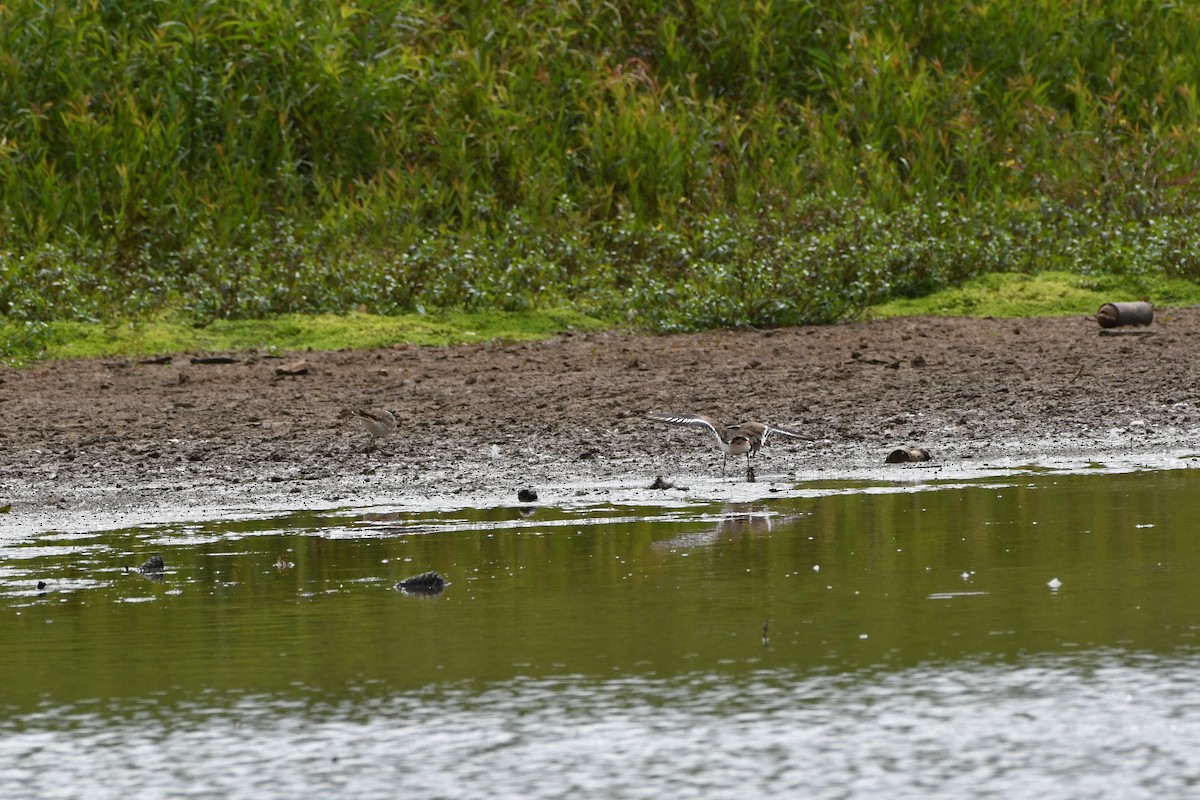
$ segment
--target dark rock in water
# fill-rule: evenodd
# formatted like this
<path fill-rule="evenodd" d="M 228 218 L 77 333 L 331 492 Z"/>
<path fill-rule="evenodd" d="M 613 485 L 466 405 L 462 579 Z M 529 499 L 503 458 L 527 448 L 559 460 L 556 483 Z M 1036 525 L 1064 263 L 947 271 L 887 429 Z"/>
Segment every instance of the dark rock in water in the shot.
<path fill-rule="evenodd" d="M 43 580 L 39 580 L 37 583 L 37 587 L 39 590 L 43 590 L 46 588 L 47 584 Z"/>
<path fill-rule="evenodd" d="M 527 503 L 536 502 L 538 498 L 536 490 L 529 488 L 523 488 L 518 491 L 517 496 L 519 502 Z"/>
<path fill-rule="evenodd" d="M 138 567 L 138 571 L 144 574 L 157 573 L 163 572 L 165 568 L 164 560 L 160 554 L 154 554 Z"/>
<path fill-rule="evenodd" d="M 447 584 L 444 578 L 437 571 L 431 571 L 401 580 L 394 587 L 407 593 L 420 594 L 437 594 L 442 592 Z"/>

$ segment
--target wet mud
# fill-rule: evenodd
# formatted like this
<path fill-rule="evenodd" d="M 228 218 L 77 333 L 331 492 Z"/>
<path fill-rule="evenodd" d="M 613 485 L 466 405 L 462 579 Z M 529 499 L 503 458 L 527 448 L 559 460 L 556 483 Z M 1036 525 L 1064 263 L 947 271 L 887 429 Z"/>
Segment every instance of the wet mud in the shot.
<path fill-rule="evenodd" d="M 1018 466 L 1067 469 L 1188 467 L 1200 446 L 1200 309 L 1157 310 L 1149 328 L 1102 330 L 1093 317 L 1010 319 L 905 318 L 820 327 L 653 336 L 614 333 L 566 335 L 538 343 L 492 343 L 444 348 L 403 345 L 372 351 L 287 353 L 278 358 L 252 353 L 54 362 L 0 371 L 0 509 L 0 529 L 8 535 L 307 508 L 384 504 L 446 506 L 515 504 L 520 489 L 536 490 L 541 503 L 615 502 L 685 493 L 723 499 L 764 496 L 804 481 L 837 479 L 910 480 L 965 477 Z M 758 481 L 746 485 L 744 456 L 721 477 L 722 454 L 711 434 L 646 422 L 649 412 L 703 413 L 730 423 L 752 420 L 793 428 L 813 441 L 772 439 L 753 460 Z M 399 420 L 395 433 L 376 442 L 347 413 L 358 408 L 393 410 Z M 886 464 L 896 449 L 929 451 L 930 461 Z"/>

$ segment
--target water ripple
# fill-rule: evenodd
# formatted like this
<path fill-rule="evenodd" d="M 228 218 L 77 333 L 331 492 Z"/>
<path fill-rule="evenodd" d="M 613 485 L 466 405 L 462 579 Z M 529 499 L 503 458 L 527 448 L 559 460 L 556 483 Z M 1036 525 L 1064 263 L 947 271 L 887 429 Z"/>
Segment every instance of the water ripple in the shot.
<path fill-rule="evenodd" d="M 391 798 L 402 792 L 428 797 L 547 798 L 742 798 L 750 796 L 852 797 L 1181 797 L 1200 782 L 1200 655 L 1145 656 L 1103 651 L 1001 664 L 960 662 L 898 671 L 828 674 L 764 671 L 734 678 L 712 672 L 668 679 L 638 677 L 603 680 L 582 676 L 519 680 L 488 686 L 441 686 L 417 693 L 389 693 L 384 686 L 365 685 L 336 701 L 310 689 L 295 696 L 210 696 L 184 701 L 155 697 L 121 707 L 44 708 L 41 713 L 0 723 L 0 796 L 54 798 L 349 796 Z"/>

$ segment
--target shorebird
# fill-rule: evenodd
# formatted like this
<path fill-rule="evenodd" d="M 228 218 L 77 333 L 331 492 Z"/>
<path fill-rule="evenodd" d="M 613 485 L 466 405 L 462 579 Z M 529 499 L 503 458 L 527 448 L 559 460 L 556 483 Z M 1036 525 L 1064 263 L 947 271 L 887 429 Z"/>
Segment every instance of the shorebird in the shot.
<path fill-rule="evenodd" d="M 646 415 L 646 419 L 672 424 L 708 430 L 713 433 L 724 455 L 722 474 L 724 476 L 728 457 L 745 454 L 747 458 L 747 480 L 752 481 L 756 478 L 751 460 L 766 442 L 770 434 L 774 433 L 789 437 L 810 440 L 808 436 L 787 428 L 755 422 L 747 422 L 729 425 L 724 425 L 705 415 L 693 414 L 681 414 L 652 413 Z"/>
<path fill-rule="evenodd" d="M 385 438 L 394 433 L 397 427 L 397 421 L 395 415 L 390 411 L 373 412 L 359 409 L 352 409 L 349 413 L 370 435 L 370 442 L 368 446 L 368 450 L 378 447 L 378 440 Z"/>

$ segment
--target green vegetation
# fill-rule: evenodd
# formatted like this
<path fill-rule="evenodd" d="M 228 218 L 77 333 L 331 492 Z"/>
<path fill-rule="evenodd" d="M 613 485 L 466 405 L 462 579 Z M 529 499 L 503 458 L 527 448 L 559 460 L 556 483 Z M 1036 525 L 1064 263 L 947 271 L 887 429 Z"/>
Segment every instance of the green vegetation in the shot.
<path fill-rule="evenodd" d="M 386 347 L 399 342 L 426 345 L 464 344 L 500 340 L 511 341 L 542 338 L 566 331 L 594 330 L 604 326 L 598 321 L 570 311 L 551 312 L 483 312 L 430 315 L 407 314 L 387 317 L 355 313 L 347 315 L 282 315 L 260 320 L 217 320 L 202 328 L 164 320 L 107 323 L 59 321 L 44 324 L 41 339 L 41 355 L 48 358 L 80 358 L 118 355 L 134 357 L 183 352 L 274 351 L 332 350 Z M 0 324 L 0 350 L 22 355 L 30 352 L 20 338 L 25 329 L 21 324 Z"/>
<path fill-rule="evenodd" d="M 30 353 L 53 341 L 53 322 L 163 319 L 189 324 L 290 314 L 513 312 L 558 308 L 659 330 L 829 321 L 855 315 L 874 302 L 924 295 L 985 274 L 1065 271 L 1090 281 L 1111 274 L 1151 298 L 1163 280 L 1200 280 L 1200 100 L 1200 4 L 1117 0 L 1095 4 L 1059 0 L 786 2 L 573 0 L 557 3 L 333 2 L 16 0 L 0 6 L 0 310 L 8 353 Z"/>
<path fill-rule="evenodd" d="M 1191 281 L 1163 278 L 1146 281 L 1134 281 L 1122 275 L 1082 276 L 1059 272 L 1047 272 L 1034 275 L 999 273 L 972 278 L 961 285 L 916 298 L 898 298 L 870 307 L 868 314 L 874 317 L 926 315 L 1012 317 L 1054 316 L 1075 314 L 1094 315 L 1101 305 L 1108 302 L 1151 298 L 1162 306 L 1200 305 L 1200 284 Z"/>

